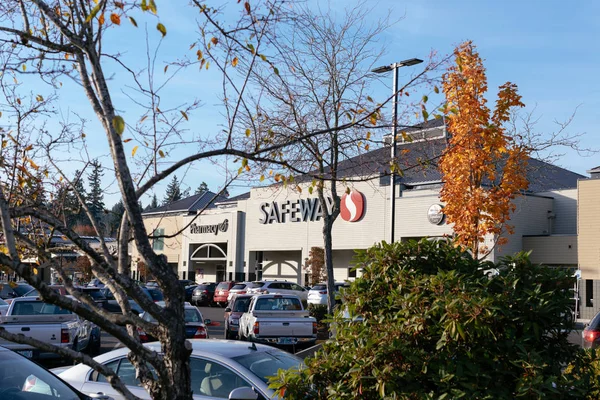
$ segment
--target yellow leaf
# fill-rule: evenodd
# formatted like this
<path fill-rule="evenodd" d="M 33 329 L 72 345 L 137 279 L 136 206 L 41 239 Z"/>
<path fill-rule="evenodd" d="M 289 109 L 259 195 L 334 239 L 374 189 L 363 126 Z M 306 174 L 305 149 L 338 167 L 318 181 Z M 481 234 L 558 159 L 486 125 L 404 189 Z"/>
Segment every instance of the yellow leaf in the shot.
<path fill-rule="evenodd" d="M 30 158 L 29 161 L 29 162 L 32 168 L 34 168 L 36 170 L 40 169 L 39 168 Z"/>
<path fill-rule="evenodd" d="M 248 171 L 250 171 L 250 166 L 248 165 L 245 166 L 246 171 L 250 172 Z"/>
<path fill-rule="evenodd" d="M 251 131 L 248 127 L 248 129 L 246 129 L 245 133 L 246 137 L 249 137 L 251 135 Z"/>
<path fill-rule="evenodd" d="M 232 66 L 235 67 L 237 66 L 238 62 L 238 58 L 236 57 L 234 57 L 232 61 Z"/>
<path fill-rule="evenodd" d="M 130 138 L 123 140 L 123 143 L 127 143 L 133 140 Z"/>
<path fill-rule="evenodd" d="M 125 123 L 123 118 L 120 116 L 115 116 L 113 119 L 112 124 L 113 122 L 113 126 L 117 134 L 120 135 L 124 132 L 125 127 Z"/>
<path fill-rule="evenodd" d="M 147 11 L 148 9 L 147 1 L 146 0 L 142 0 L 140 6 L 142 10 L 143 11 Z"/>
<path fill-rule="evenodd" d="M 97 15 L 101 8 L 102 3 L 98 3 L 91 11 L 89 15 L 86 17 L 85 22 L 86 23 L 88 23 Z"/>
<path fill-rule="evenodd" d="M 132 150 L 132 157 L 135 156 L 135 155 L 137 151 L 139 146 L 135 146 Z"/>
<path fill-rule="evenodd" d="M 165 27 L 162 23 L 158 23 L 156 28 L 160 31 L 163 37 L 166 36 L 167 32 Z"/>
<path fill-rule="evenodd" d="M 164 159 L 165 155 L 164 152 L 161 150 L 159 150 L 159 154 L 161 158 L 162 156 Z"/>
<path fill-rule="evenodd" d="M 25 64 L 23 64 L 22 67 L 23 71 L 26 71 L 26 67 L 27 68 Z"/>
<path fill-rule="evenodd" d="M 259 179 L 261 182 L 264 181 L 265 177 L 264 175 L 261 175 Z"/>
<path fill-rule="evenodd" d="M 197 59 L 200 60 L 203 58 L 203 54 L 201 50 L 198 50 L 197 53 Z"/>
<path fill-rule="evenodd" d="M 133 17 L 129 17 L 129 19 L 131 23 L 132 24 L 136 27 L 138 26 L 136 21 Z"/>
<path fill-rule="evenodd" d="M 183 111 L 180 111 L 180 112 L 187 122 L 188 118 L 187 113 Z"/>
<path fill-rule="evenodd" d="M 148 5 L 148 9 L 153 13 L 155 14 L 157 13 L 157 9 L 156 4 L 154 0 L 150 0 Z"/>
<path fill-rule="evenodd" d="M 146 119 L 147 119 L 148 116 L 146 115 L 142 117 L 139 122 L 141 123 Z"/>
<path fill-rule="evenodd" d="M 112 23 L 117 24 L 115 25 L 120 25 L 121 22 L 120 17 L 118 14 L 114 13 L 112 13 L 110 17 Z"/>
<path fill-rule="evenodd" d="M 42 102 L 44 100 L 42 96 L 38 94 L 36 97 L 36 99 L 38 102 Z"/>
<path fill-rule="evenodd" d="M 102 25 L 103 25 L 105 21 L 105 17 L 103 12 L 98 19 L 99 24 Z"/>

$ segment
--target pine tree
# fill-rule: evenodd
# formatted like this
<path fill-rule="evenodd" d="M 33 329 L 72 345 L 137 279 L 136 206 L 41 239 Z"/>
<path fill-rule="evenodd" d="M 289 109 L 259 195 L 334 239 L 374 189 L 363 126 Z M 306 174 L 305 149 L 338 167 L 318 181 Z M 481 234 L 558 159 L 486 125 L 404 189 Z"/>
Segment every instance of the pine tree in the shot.
<path fill-rule="evenodd" d="M 89 188 L 89 192 L 87 200 L 87 204 L 93 217 L 97 222 L 102 223 L 105 205 L 103 201 L 103 194 L 101 186 L 101 179 L 103 175 L 101 164 L 96 160 L 91 163 L 92 169 L 88 176 Z"/>
<path fill-rule="evenodd" d="M 78 193 L 83 201 L 86 202 L 87 196 L 82 182 L 80 170 L 76 170 L 72 181 L 73 183 L 74 189 L 65 184 L 59 187 L 57 193 L 57 200 L 59 208 L 63 210 L 67 225 L 70 229 L 76 225 L 88 225 L 89 221 L 82 206 L 75 193 Z"/>
<path fill-rule="evenodd" d="M 123 202 L 120 199 L 111 209 L 110 214 L 108 220 L 108 227 L 109 235 L 115 237 L 117 234 L 121 223 L 121 219 L 125 211 Z"/>
<path fill-rule="evenodd" d="M 144 209 L 145 211 L 157 208 L 159 205 L 158 200 L 156 194 L 153 194 L 153 196 L 149 205 Z"/>
<path fill-rule="evenodd" d="M 176 175 L 175 175 L 172 180 L 169 184 L 166 189 L 165 197 L 162 204 L 165 205 L 180 200 L 182 196 L 180 185 Z"/>
<path fill-rule="evenodd" d="M 209 189 L 207 183 L 203 181 L 196 190 L 194 194 L 201 194 L 207 192 Z"/>

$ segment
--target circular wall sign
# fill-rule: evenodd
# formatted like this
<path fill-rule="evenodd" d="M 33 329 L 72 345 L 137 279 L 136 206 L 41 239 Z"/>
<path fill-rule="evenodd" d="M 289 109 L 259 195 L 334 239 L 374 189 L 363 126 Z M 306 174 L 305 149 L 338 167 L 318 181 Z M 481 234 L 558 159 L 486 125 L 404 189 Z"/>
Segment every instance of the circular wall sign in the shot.
<path fill-rule="evenodd" d="M 443 209 L 441 205 L 437 204 L 434 204 L 429 207 L 427 215 L 428 219 L 431 224 L 440 225 L 443 221 L 445 216 L 442 211 Z"/>

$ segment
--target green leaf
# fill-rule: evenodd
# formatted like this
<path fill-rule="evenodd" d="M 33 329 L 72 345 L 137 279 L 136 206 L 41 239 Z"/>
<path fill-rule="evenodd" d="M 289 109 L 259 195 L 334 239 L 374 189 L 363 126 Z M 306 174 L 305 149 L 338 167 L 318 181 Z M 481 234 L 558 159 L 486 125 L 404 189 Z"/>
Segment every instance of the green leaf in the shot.
<path fill-rule="evenodd" d="M 120 116 L 115 116 L 113 119 L 112 123 L 115 130 L 118 135 L 122 135 L 122 132 L 123 134 L 125 128 L 125 124 L 124 119 Z"/>
<path fill-rule="evenodd" d="M 156 28 L 160 31 L 163 37 L 166 36 L 167 32 L 165 27 L 162 23 L 158 23 Z"/>
<path fill-rule="evenodd" d="M 141 7 L 142 11 L 148 11 L 148 9 L 147 0 L 142 0 L 141 3 Z"/>
<path fill-rule="evenodd" d="M 247 45 L 248 49 L 250 49 L 253 55 L 255 53 L 255 49 L 253 45 L 253 43 L 252 45 L 251 43 Z"/>
<path fill-rule="evenodd" d="M 188 116 L 186 112 L 182 111 L 180 111 L 180 112 L 187 122 L 188 119 Z"/>
<path fill-rule="evenodd" d="M 436 86 L 434 86 L 434 91 L 437 95 L 439 92 L 439 88 Z"/>
<path fill-rule="evenodd" d="M 138 26 L 136 21 L 133 17 L 129 17 L 130 22 L 136 27 Z"/>
<path fill-rule="evenodd" d="M 273 70 L 275 74 L 279 76 L 279 72 L 278 68 L 274 67 Z"/>
<path fill-rule="evenodd" d="M 422 110 L 422 114 L 425 121 L 427 121 L 429 116 L 428 112 L 426 110 Z"/>
<path fill-rule="evenodd" d="M 102 2 L 98 2 L 98 4 L 92 9 L 90 13 L 87 17 L 85 21 L 85 23 L 88 23 L 97 15 L 101 8 L 102 4 Z"/>

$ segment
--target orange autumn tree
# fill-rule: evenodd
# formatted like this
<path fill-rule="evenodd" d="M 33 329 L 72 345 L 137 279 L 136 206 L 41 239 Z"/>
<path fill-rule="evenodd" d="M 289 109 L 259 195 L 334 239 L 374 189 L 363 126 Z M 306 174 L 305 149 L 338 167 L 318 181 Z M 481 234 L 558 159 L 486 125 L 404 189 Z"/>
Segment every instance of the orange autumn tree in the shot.
<path fill-rule="evenodd" d="M 440 200 L 446 203 L 444 210 L 448 223 L 454 225 L 457 243 L 470 250 L 475 258 L 484 257 L 490 250 L 484 243 L 485 237 L 492 237 L 496 245 L 504 244 L 507 239 L 501 235 L 505 233 L 512 234 L 514 228 L 506 223 L 515 207 L 513 201 L 520 191 L 527 189 L 526 167 L 529 152 L 508 135 L 503 125 L 510 120 L 511 108 L 524 106 L 515 84 L 508 82 L 500 86 L 495 108 L 492 112 L 486 105 L 487 80 L 483 63 L 473 44 L 469 41 L 461 44 L 455 51 L 455 63 L 443 77 L 443 88 L 446 98 L 445 108 L 450 136 L 448 146 L 440 160 L 439 166 L 444 184 L 440 194 Z"/>

